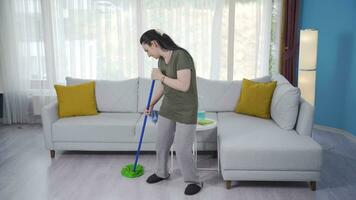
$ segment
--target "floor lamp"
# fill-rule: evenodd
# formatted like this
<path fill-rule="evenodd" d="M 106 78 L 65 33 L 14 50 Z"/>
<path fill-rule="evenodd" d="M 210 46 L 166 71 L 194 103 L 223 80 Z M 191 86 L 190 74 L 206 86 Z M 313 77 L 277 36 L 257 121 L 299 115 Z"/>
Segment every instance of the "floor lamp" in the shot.
<path fill-rule="evenodd" d="M 307 101 L 313 105 L 314 105 L 315 101 L 315 87 L 317 59 L 318 34 L 318 30 L 309 29 L 305 29 L 300 31 L 300 38 L 299 61 L 298 85 L 299 89 L 300 87 L 302 97 Z"/>

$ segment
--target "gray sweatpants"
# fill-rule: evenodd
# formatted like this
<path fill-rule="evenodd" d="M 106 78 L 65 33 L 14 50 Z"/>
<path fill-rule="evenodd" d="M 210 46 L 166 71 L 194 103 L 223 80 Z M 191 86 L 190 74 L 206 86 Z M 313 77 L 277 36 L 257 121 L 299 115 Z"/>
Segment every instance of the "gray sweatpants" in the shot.
<path fill-rule="evenodd" d="M 168 176 L 168 161 L 170 148 L 175 140 L 175 148 L 178 164 L 183 175 L 185 182 L 199 183 L 199 178 L 197 174 L 197 170 L 193 159 L 192 148 L 196 126 L 195 124 L 187 124 L 176 122 L 159 115 L 157 123 L 157 130 L 156 151 L 157 165 L 156 174 L 160 177 L 164 177 L 164 178 Z"/>

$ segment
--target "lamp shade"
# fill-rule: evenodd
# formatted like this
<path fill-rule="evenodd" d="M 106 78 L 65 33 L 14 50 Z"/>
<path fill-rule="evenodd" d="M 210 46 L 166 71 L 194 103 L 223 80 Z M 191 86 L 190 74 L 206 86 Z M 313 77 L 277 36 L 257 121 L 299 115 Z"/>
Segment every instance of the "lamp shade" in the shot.
<path fill-rule="evenodd" d="M 315 70 L 316 66 L 317 56 L 318 34 L 318 30 L 309 29 L 305 29 L 300 31 L 300 39 L 299 60 L 299 70 Z"/>
<path fill-rule="evenodd" d="M 316 71 L 310 71 L 304 70 L 306 71 L 300 70 L 299 73 L 298 87 L 300 88 L 301 92 L 301 96 L 308 102 L 312 105 L 314 105 L 315 101 L 315 85 L 316 75 Z"/>

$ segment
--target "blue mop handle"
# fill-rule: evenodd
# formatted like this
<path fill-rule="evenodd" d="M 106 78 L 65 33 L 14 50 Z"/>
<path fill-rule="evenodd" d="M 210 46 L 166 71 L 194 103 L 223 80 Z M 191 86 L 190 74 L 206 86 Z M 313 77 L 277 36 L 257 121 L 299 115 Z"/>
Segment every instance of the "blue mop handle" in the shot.
<path fill-rule="evenodd" d="M 147 119 L 147 115 L 145 115 L 142 129 L 140 139 L 138 148 L 136 154 L 135 162 L 133 171 L 136 172 L 136 170 L 138 159 L 140 152 L 142 142 L 143 138 L 146 125 Z M 147 111 L 149 109 L 150 105 L 153 92 L 155 81 L 156 80 L 152 80 L 150 91 L 150 92 L 148 100 L 146 107 Z"/>

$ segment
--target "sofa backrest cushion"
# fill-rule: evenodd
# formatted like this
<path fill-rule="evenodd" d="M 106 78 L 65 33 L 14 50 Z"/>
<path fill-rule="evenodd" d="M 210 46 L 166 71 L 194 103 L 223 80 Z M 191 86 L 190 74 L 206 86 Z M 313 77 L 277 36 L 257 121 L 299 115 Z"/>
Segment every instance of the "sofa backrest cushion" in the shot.
<path fill-rule="evenodd" d="M 278 73 L 276 74 L 274 74 L 271 78 L 272 80 L 277 81 L 277 85 L 286 84 L 290 84 L 290 82 L 282 75 Z"/>
<path fill-rule="evenodd" d="M 95 80 L 95 93 L 98 111 L 103 112 L 137 112 L 137 101 L 138 79 L 138 78 L 120 81 L 98 80 Z M 66 81 L 67 85 L 75 85 L 86 82 L 93 81 L 88 79 L 81 79 L 66 77 Z"/>
<path fill-rule="evenodd" d="M 298 114 L 300 97 L 300 89 L 293 86 L 281 75 L 277 73 L 277 75 L 272 76 L 272 80 L 277 81 L 277 87 L 276 87 L 272 98 L 271 109 L 271 117 L 280 127 L 284 129 L 289 130 L 293 129 L 295 126 Z"/>
<path fill-rule="evenodd" d="M 222 111 L 222 112 L 226 111 L 233 112 L 240 95 L 242 81 L 224 81 L 210 80 L 199 77 L 197 79 L 197 85 L 199 105 L 199 110 L 204 111 L 218 112 Z M 258 82 L 267 82 L 272 81 L 268 75 L 263 77 L 254 79 L 251 80 Z"/>
<path fill-rule="evenodd" d="M 143 112 L 143 111 L 146 107 L 150 91 L 150 89 L 152 81 L 151 79 L 139 77 L 138 80 L 138 102 L 137 106 L 138 112 Z M 154 90 L 152 95 L 152 99 L 155 96 L 156 92 L 160 85 L 161 84 L 160 81 L 155 81 L 155 85 Z M 157 103 L 154 108 L 154 110 L 159 110 L 160 107 L 162 102 L 163 96 Z"/>

